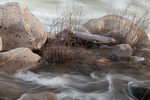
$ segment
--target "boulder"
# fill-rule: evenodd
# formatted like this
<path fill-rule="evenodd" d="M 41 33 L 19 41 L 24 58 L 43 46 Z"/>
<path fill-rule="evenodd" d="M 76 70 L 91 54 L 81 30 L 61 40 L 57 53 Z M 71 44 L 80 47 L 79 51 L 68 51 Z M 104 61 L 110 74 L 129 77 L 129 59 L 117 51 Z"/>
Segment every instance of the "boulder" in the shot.
<path fill-rule="evenodd" d="M 98 49 L 99 51 L 100 56 L 103 57 L 112 57 L 110 56 L 115 55 L 119 57 L 123 57 L 132 56 L 132 49 L 130 45 L 126 44 L 119 44 L 121 45 L 109 46 L 105 46 L 101 47 Z"/>
<path fill-rule="evenodd" d="M 116 41 L 119 40 L 121 41 L 122 39 L 124 42 L 124 43 L 128 44 L 129 42 L 133 42 L 134 40 L 135 44 L 139 42 L 148 42 L 148 37 L 145 31 L 139 27 L 140 26 L 134 24 L 133 22 L 126 18 L 118 15 L 108 15 L 100 18 L 94 19 L 93 19 L 84 24 L 85 30 L 87 30 L 92 34 L 104 35 L 105 34 L 109 32 L 111 33 L 111 36 L 115 36 L 118 35 L 119 38 L 116 39 Z M 117 35 L 114 35 L 112 34 L 116 34 Z M 124 41 L 125 39 L 126 41 Z"/>
<path fill-rule="evenodd" d="M 50 92 L 45 92 L 41 93 L 31 93 L 22 95 L 18 100 L 57 100 L 57 98 L 55 94 Z"/>
<path fill-rule="evenodd" d="M 5 52 L 1 52 L 0 55 L 0 71 L 5 72 L 11 74 L 15 73 L 16 72 L 21 69 L 21 70 L 26 71 L 34 68 L 37 67 L 37 66 L 40 62 L 41 57 L 39 55 L 35 54 L 28 48 L 22 48 L 24 47 L 15 49 Z"/>
<path fill-rule="evenodd" d="M 0 36 L 0 51 L 2 51 L 2 38 Z"/>
<path fill-rule="evenodd" d="M 16 2 L 12 2 L 0 6 L 0 36 L 2 37 L 3 45 L 3 49 L 4 51 L 9 50 L 20 47 L 26 47 L 31 49 L 32 50 L 37 50 L 41 49 L 41 48 L 46 41 L 47 39 L 47 31 L 44 25 L 30 12 L 28 8 L 21 4 Z"/>

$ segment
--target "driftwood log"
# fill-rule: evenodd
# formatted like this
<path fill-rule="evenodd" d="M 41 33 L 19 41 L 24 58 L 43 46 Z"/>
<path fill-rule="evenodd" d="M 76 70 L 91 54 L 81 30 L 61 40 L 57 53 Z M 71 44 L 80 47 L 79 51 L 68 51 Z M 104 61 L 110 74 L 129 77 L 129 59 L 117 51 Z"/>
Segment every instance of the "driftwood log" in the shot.
<path fill-rule="evenodd" d="M 57 36 L 58 36 L 62 39 L 60 40 L 64 40 L 69 37 L 70 38 L 76 38 L 87 41 L 91 42 L 95 44 L 115 44 L 116 42 L 116 40 L 114 38 L 97 35 L 91 34 L 85 32 L 73 30 L 65 29 L 63 31 L 57 34 Z"/>

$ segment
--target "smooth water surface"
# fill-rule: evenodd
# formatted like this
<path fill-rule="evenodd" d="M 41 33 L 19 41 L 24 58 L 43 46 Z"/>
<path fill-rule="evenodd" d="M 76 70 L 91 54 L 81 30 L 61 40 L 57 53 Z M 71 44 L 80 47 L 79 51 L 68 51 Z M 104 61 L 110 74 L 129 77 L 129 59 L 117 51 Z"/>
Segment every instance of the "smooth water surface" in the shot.
<path fill-rule="evenodd" d="M 20 2 L 27 6 L 35 16 L 39 18 L 45 25 L 50 26 L 52 21 L 55 18 L 61 15 L 62 13 L 62 12 L 67 4 L 70 5 L 71 5 L 72 2 L 75 2 L 83 12 L 84 18 L 83 17 L 84 22 L 83 23 L 88 20 L 94 18 L 98 18 L 104 16 L 108 14 L 113 14 L 111 13 L 120 14 L 125 9 L 127 8 L 131 10 L 128 11 L 135 11 L 139 13 L 139 15 L 143 12 L 144 12 L 146 8 L 150 8 L 150 1 L 148 0 L 0 0 L 0 4 L 3 4 L 9 2 Z"/>

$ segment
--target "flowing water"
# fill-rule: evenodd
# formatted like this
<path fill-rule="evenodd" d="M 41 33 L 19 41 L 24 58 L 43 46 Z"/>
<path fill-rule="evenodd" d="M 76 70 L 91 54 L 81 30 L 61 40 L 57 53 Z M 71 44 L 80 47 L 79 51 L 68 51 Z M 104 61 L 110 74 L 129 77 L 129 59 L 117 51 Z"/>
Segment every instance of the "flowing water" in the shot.
<path fill-rule="evenodd" d="M 50 91 L 56 93 L 58 100 L 134 100 L 134 98 L 130 95 L 128 90 L 127 88 L 129 83 L 132 82 L 145 85 L 146 87 L 150 87 L 150 77 L 149 79 L 150 74 L 148 72 L 146 78 L 145 75 L 138 75 L 138 72 L 133 72 L 131 71 L 132 74 L 120 74 L 116 72 L 115 74 L 99 74 L 99 75 L 92 73 L 88 76 L 80 75 L 58 74 L 60 73 L 42 73 L 25 72 L 27 73 L 19 72 L 17 73 L 13 76 L 9 76 L 3 73 L 0 73 L 0 97 L 3 97 L 18 98 L 23 94 L 27 92 L 33 92 Z M 136 7 L 137 12 L 141 12 L 140 13 L 144 12 L 145 8 L 150 4 L 150 0 L 77 0 L 78 3 L 80 8 L 83 9 L 84 15 L 84 19 L 82 20 L 86 21 L 93 18 L 97 18 L 105 15 L 109 13 L 119 13 L 125 8 L 129 5 L 133 7 Z M 48 29 L 51 24 L 53 19 L 59 15 L 60 15 L 65 5 L 68 0 L 0 0 L 0 4 L 3 4 L 7 2 L 11 2 L 15 1 L 20 2 L 27 6 L 35 16 L 39 18 L 47 27 Z M 71 0 L 69 1 L 73 1 L 75 0 Z"/>
<path fill-rule="evenodd" d="M 3 4 L 9 2 L 20 2 L 27 6 L 35 16 L 39 18 L 48 28 L 52 22 L 52 20 L 58 16 L 60 16 L 66 5 L 67 4 L 69 4 L 73 2 L 77 3 L 78 7 L 83 10 L 84 18 L 83 17 L 84 22 L 83 23 L 88 20 L 94 18 L 98 18 L 103 16 L 107 14 L 110 14 L 115 13 L 119 14 L 124 11 L 123 10 L 127 8 L 131 10 L 128 11 L 134 11 L 138 12 L 139 15 L 141 15 L 141 13 L 145 11 L 146 8 L 150 8 L 150 1 L 148 0 L 31 0 L 0 0 L 0 4 Z"/>
<path fill-rule="evenodd" d="M 25 72 L 27 73 L 22 72 L 18 72 L 12 77 L 6 75 L 2 73 L 0 73 L 1 76 L 0 81 L 0 95 L 9 97 L 14 98 L 18 97 L 22 94 L 28 92 L 34 92 L 51 91 L 55 92 L 57 94 L 58 100 L 134 100 L 134 99 L 129 93 L 128 89 L 128 85 L 131 81 L 132 82 L 145 85 L 146 87 L 150 87 L 150 80 L 143 77 L 139 76 L 141 75 L 136 75 L 136 78 L 134 75 L 120 74 L 105 74 L 97 75 L 93 73 L 92 73 L 88 76 L 79 75 L 75 75 L 52 73 L 38 73 L 38 74 L 31 72 Z"/>
<path fill-rule="evenodd" d="M 150 80 L 147 79 L 142 77 L 143 78 L 136 78 L 142 76 L 138 75 L 135 78 L 134 75 L 114 74 L 105 74 L 97 75 L 93 73 L 92 72 L 89 76 L 77 75 L 62 74 L 54 73 L 38 73 L 38 74 L 31 72 L 25 72 L 27 73 L 22 72 L 18 72 L 12 77 L 6 75 L 1 73 L 0 84 L 0 95 L 9 97 L 14 98 L 18 97 L 22 94 L 28 92 L 34 92 L 51 91 L 55 92 L 57 94 L 58 100 L 134 100 L 134 99 L 129 93 L 128 88 L 128 84 L 132 82 L 144 85 L 147 87 L 150 87 Z"/>

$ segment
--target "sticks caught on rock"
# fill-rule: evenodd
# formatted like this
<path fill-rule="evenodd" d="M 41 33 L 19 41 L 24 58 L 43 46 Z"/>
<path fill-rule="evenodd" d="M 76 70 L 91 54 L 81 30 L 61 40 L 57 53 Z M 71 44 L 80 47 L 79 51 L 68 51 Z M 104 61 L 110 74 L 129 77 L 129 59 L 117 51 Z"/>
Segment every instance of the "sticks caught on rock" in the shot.
<path fill-rule="evenodd" d="M 116 42 L 116 40 L 114 38 L 97 35 L 91 34 L 85 32 L 73 30 L 68 29 L 64 29 L 64 30 L 57 34 L 57 36 L 58 36 L 62 39 L 60 40 L 64 40 L 69 37 L 73 38 L 77 38 L 83 40 L 91 42 L 95 44 L 115 44 Z"/>
<path fill-rule="evenodd" d="M 116 42 L 116 40 L 115 39 L 110 37 L 106 37 L 98 35 L 89 34 L 87 33 L 74 30 L 71 30 L 70 32 L 72 37 L 78 38 L 84 40 L 97 44 L 115 44 Z"/>

